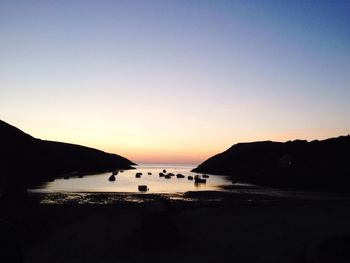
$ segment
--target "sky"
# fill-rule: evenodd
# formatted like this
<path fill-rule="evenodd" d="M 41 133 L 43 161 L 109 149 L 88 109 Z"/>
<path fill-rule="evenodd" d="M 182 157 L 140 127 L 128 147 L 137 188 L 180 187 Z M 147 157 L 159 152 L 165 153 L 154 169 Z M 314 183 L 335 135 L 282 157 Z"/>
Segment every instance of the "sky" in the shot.
<path fill-rule="evenodd" d="M 10 1 L 0 0 L 0 119 L 13 125 L 38 138 L 85 145 L 121 155 L 137 163 L 200 163 L 209 157 L 225 150 L 235 143 L 262 140 L 286 141 L 296 139 L 322 139 L 350 134 L 350 1 L 294 1 L 206 1 L 202 0 L 156 1 L 95 1 L 83 0 Z"/>

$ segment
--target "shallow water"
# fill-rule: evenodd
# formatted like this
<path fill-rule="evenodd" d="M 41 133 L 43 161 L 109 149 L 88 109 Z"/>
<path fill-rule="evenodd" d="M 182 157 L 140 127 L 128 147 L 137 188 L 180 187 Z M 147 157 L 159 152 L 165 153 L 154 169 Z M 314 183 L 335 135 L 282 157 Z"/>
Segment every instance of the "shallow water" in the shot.
<path fill-rule="evenodd" d="M 37 194 L 42 203 L 49 204 L 64 204 L 68 203 L 81 204 L 111 204 L 123 202 L 143 202 L 155 199 L 179 200 L 183 201 L 196 202 L 200 200 L 211 201 L 219 201 L 224 199 L 228 199 L 232 201 L 246 204 L 279 202 L 289 200 L 304 201 L 339 200 L 350 200 L 350 194 L 342 194 L 315 192 L 299 191 L 276 189 L 248 184 L 239 183 L 232 185 L 231 179 L 226 176 L 214 175 L 209 175 L 206 184 L 196 184 L 192 181 L 187 179 L 189 175 L 193 176 L 197 174 L 190 171 L 195 167 L 190 166 L 160 165 L 140 165 L 131 170 L 126 170 L 117 174 L 114 182 L 107 181 L 112 173 L 104 173 L 93 175 L 87 175 L 79 179 L 77 175 L 70 177 L 68 181 L 62 178 L 29 189 L 29 193 Z M 185 178 L 177 178 L 175 176 L 170 179 L 159 177 L 159 173 L 163 171 L 163 169 L 176 175 L 178 173 L 185 175 Z M 138 185 L 148 185 L 149 192 L 138 192 Z M 142 173 L 141 178 L 136 178 L 135 173 Z"/>
<path fill-rule="evenodd" d="M 147 185 L 149 189 L 148 193 L 181 193 L 191 191 L 216 190 L 220 190 L 220 186 L 231 185 L 231 181 L 226 176 L 210 175 L 205 184 L 196 184 L 192 181 L 187 179 L 187 176 L 193 176 L 197 174 L 190 171 L 195 167 L 191 166 L 180 166 L 170 165 L 166 166 L 162 165 L 140 165 L 135 167 L 136 169 L 120 172 L 115 176 L 116 180 L 113 182 L 107 181 L 111 174 L 112 173 L 104 173 L 93 175 L 88 175 L 81 178 L 74 176 L 70 177 L 68 180 L 61 178 L 36 187 L 30 190 L 32 192 L 46 193 L 55 192 L 108 192 L 131 193 L 137 193 L 139 185 Z M 176 175 L 170 179 L 166 179 L 163 177 L 159 177 L 159 173 L 163 171 L 164 168 L 167 173 L 179 174 L 178 173 L 185 175 L 185 178 L 176 178 Z M 141 178 L 136 178 L 135 173 L 142 173 Z"/>

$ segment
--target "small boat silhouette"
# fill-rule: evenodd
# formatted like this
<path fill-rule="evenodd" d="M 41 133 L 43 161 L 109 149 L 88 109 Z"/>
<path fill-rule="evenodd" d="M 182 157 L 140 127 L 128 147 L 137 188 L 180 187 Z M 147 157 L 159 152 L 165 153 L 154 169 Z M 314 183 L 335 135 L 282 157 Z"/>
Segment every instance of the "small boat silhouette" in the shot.
<path fill-rule="evenodd" d="M 179 178 L 184 178 L 185 176 L 181 174 L 177 174 L 176 177 Z"/>
<path fill-rule="evenodd" d="M 110 181 L 115 181 L 116 179 L 114 174 L 113 174 L 107 179 Z"/>
<path fill-rule="evenodd" d="M 206 179 L 201 178 L 201 176 L 200 175 L 196 175 L 194 178 L 195 183 L 206 183 Z"/>
<path fill-rule="evenodd" d="M 144 192 L 148 191 L 150 189 L 146 186 L 148 185 L 139 185 L 138 188 L 139 191 Z"/>

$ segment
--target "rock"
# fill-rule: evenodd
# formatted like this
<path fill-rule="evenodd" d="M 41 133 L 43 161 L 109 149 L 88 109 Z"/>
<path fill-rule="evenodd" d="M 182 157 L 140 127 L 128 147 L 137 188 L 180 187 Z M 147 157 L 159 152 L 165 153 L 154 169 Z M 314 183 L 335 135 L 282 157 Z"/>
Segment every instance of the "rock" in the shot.
<path fill-rule="evenodd" d="M 67 180 L 69 179 L 69 176 L 64 176 L 64 179 Z"/>
<path fill-rule="evenodd" d="M 165 174 L 161 172 L 160 174 L 159 172 L 159 177 L 164 177 L 165 175 Z"/>
<path fill-rule="evenodd" d="M 167 174 L 163 177 L 166 179 L 170 179 L 171 177 L 171 175 L 169 174 Z"/>
<path fill-rule="evenodd" d="M 188 180 L 193 180 L 193 176 L 188 176 Z"/>
<path fill-rule="evenodd" d="M 152 173 L 150 172 L 148 172 L 148 175 L 152 175 Z"/>
<path fill-rule="evenodd" d="M 166 170 L 164 168 L 163 173 L 166 173 Z"/>
<path fill-rule="evenodd" d="M 185 178 L 185 176 L 181 174 L 177 174 L 176 177 L 179 178 Z"/>

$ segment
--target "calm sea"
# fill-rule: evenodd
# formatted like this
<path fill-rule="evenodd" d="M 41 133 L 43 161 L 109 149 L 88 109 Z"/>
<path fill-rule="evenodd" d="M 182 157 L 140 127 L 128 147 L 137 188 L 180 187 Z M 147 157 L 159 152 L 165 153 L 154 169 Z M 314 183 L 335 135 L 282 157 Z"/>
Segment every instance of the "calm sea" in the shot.
<path fill-rule="evenodd" d="M 132 193 L 138 192 L 138 185 L 147 185 L 149 189 L 148 193 L 181 193 L 189 191 L 219 190 L 221 186 L 232 184 L 230 180 L 225 176 L 210 175 L 205 184 L 195 184 L 194 181 L 188 180 L 187 176 L 193 176 L 197 174 L 190 172 L 195 166 L 177 165 L 144 164 L 146 165 L 141 165 L 135 166 L 136 169 L 123 171 L 118 173 L 114 182 L 110 182 L 108 179 L 112 173 L 104 173 L 84 176 L 83 178 L 78 178 L 78 176 L 71 176 L 68 180 L 63 178 L 57 179 L 55 181 L 46 183 L 31 190 L 33 192 L 39 192 L 43 193 L 52 192 L 109 192 Z M 176 178 L 176 175 L 170 179 L 166 179 L 163 177 L 159 177 L 159 173 L 165 169 L 168 174 L 169 173 L 177 174 L 180 173 L 186 176 L 183 178 Z M 136 178 L 135 173 L 142 173 L 141 178 Z"/>

